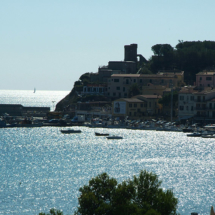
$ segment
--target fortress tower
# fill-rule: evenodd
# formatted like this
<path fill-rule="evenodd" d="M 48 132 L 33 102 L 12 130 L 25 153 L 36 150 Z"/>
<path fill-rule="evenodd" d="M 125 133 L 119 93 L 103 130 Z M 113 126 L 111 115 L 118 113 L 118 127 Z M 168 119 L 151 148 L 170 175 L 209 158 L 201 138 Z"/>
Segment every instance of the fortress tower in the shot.
<path fill-rule="evenodd" d="M 125 57 L 124 55 L 124 61 L 132 61 L 137 62 L 137 44 L 132 44 L 130 45 L 125 45 L 124 48 L 125 52 L 124 50 Z"/>

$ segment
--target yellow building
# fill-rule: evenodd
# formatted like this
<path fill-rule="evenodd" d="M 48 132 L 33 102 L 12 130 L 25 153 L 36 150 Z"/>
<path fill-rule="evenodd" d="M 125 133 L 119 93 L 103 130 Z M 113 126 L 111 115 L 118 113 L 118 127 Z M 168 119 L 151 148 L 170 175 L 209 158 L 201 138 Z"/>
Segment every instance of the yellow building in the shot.
<path fill-rule="evenodd" d="M 166 86 L 158 85 L 149 84 L 146 86 L 142 86 L 142 95 L 161 95 L 162 97 L 164 90 L 165 92 L 167 88 Z"/>
<path fill-rule="evenodd" d="M 118 99 L 114 101 L 113 100 L 112 111 L 112 116 L 117 117 L 124 117 L 128 116 L 133 118 L 136 119 L 137 119 L 143 116 L 146 111 L 146 107 L 145 102 L 136 98 L 120 98 L 122 99 Z"/>
<path fill-rule="evenodd" d="M 158 100 L 163 97 L 156 95 L 141 95 L 130 98 L 123 98 L 113 101 L 112 106 L 112 116 L 117 117 L 124 117 L 129 116 L 130 118 L 137 119 L 143 118 L 145 116 L 157 115 L 157 114 L 161 113 L 161 105 L 158 104 Z"/>

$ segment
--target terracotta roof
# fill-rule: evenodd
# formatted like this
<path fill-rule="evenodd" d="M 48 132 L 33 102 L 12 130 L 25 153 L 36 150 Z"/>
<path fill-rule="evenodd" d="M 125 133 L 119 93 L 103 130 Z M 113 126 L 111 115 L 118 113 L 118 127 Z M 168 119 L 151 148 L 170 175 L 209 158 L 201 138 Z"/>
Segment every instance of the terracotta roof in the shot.
<path fill-rule="evenodd" d="M 155 99 L 159 98 L 159 99 L 163 97 L 160 95 L 140 95 L 135 97 L 141 97 L 151 99 Z"/>
<path fill-rule="evenodd" d="M 110 76 L 112 77 L 140 77 L 140 74 L 114 74 L 112 75 Z"/>
<path fill-rule="evenodd" d="M 215 71 L 203 71 L 198 73 L 195 75 L 200 75 L 204 76 L 211 75 L 215 75 Z"/>
<path fill-rule="evenodd" d="M 140 100 L 136 98 L 124 98 L 122 99 L 128 102 L 142 103 L 143 101 Z"/>

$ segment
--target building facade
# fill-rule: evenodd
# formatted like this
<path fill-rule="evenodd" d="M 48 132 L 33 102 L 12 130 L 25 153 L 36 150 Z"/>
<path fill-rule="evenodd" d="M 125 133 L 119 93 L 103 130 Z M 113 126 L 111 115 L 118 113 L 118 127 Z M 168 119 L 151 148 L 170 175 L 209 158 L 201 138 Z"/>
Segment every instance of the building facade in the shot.
<path fill-rule="evenodd" d="M 212 71 L 203 70 L 205 71 L 201 72 L 200 72 L 196 74 L 196 86 L 201 87 L 213 87 L 211 88 L 215 87 L 215 71 L 210 70 Z"/>

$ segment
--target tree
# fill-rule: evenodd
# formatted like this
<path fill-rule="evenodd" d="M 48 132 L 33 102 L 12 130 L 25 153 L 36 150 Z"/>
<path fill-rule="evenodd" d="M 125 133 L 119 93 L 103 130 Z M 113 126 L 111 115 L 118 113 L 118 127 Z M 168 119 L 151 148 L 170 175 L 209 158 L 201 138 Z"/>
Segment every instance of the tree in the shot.
<path fill-rule="evenodd" d="M 57 210 L 53 208 L 51 209 L 50 210 L 50 214 L 46 214 L 42 212 L 38 214 L 41 215 L 63 215 L 63 212 L 59 210 Z"/>
<path fill-rule="evenodd" d="M 128 94 L 130 98 L 131 97 L 137 95 L 141 94 L 140 93 L 139 85 L 136 83 L 135 83 L 130 86 Z"/>
<path fill-rule="evenodd" d="M 123 181 L 122 183 L 118 184 L 115 178 L 111 178 L 105 173 L 101 174 L 94 178 L 90 180 L 88 185 L 86 185 L 79 189 L 81 193 L 78 199 L 79 203 L 79 206 L 74 214 L 78 215 L 104 215 L 102 214 L 111 215 L 129 215 L 134 214 L 138 215 L 142 214 L 149 215 L 176 215 L 176 212 L 178 200 L 174 196 L 172 190 L 164 191 L 160 186 L 162 182 L 158 180 L 158 176 L 156 174 L 150 173 L 146 171 L 141 171 L 138 177 L 134 176 L 132 180 Z"/>

